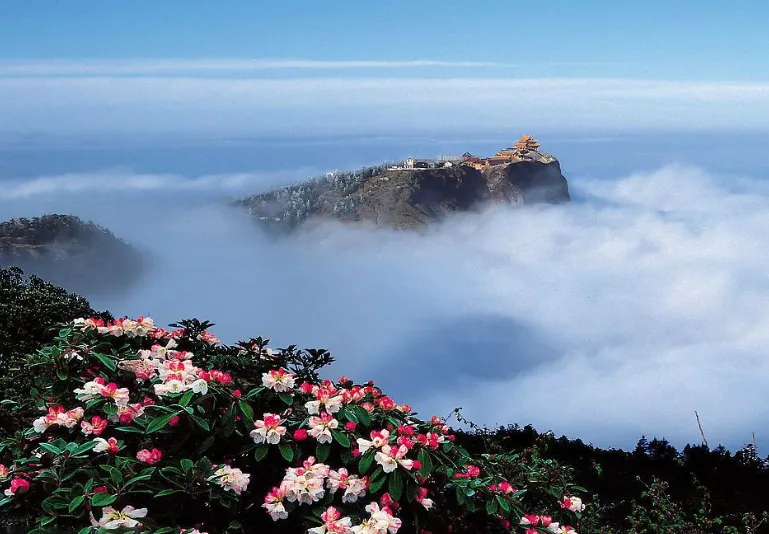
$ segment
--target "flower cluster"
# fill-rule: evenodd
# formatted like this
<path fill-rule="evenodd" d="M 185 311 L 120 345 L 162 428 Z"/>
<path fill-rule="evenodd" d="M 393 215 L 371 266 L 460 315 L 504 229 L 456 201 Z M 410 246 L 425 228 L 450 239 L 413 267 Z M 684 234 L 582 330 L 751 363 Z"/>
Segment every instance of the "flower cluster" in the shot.
<path fill-rule="evenodd" d="M 204 328 L 186 327 L 168 331 L 156 327 L 151 319 L 142 317 L 106 323 L 99 319 L 76 320 L 74 331 L 58 341 L 62 349 L 51 353 L 51 361 L 69 370 L 68 387 L 51 394 L 44 415 L 34 420 L 26 438 L 33 444 L 29 458 L 14 458 L 10 467 L 0 466 L 6 506 L 49 491 L 45 506 L 53 510 L 38 523 L 46 527 L 57 513 L 104 530 L 180 527 L 171 511 L 184 506 L 169 506 L 163 499 L 205 498 L 206 512 L 188 503 L 204 520 L 190 519 L 194 526 L 180 530 L 187 534 L 206 534 L 200 530 L 223 531 L 225 519 L 241 514 L 251 524 L 295 518 L 313 534 L 395 534 L 404 526 L 429 525 L 434 510 L 459 505 L 462 513 L 487 532 L 504 532 L 514 520 L 528 532 L 574 533 L 547 515 L 519 515 L 527 481 L 502 476 L 486 458 L 474 457 L 458 445 L 444 419 L 418 420 L 409 404 L 399 404 L 370 382 L 359 385 L 342 376 L 336 383 L 302 371 L 301 360 L 291 358 L 291 351 L 271 351 L 261 339 L 236 347 L 227 347 Z M 585 509 L 579 497 L 564 497 L 559 514 L 580 513 Z M 67 458 L 54 458 L 55 471 L 40 464 L 44 452 Z M 255 508 L 243 493 L 253 491 L 264 504 Z M 559 496 L 572 491 L 566 487 L 559 489 Z"/>
<path fill-rule="evenodd" d="M 58 425 L 67 428 L 74 428 L 82 418 L 84 414 L 83 408 L 79 407 L 68 410 L 60 405 L 49 406 L 47 414 L 37 419 L 33 422 L 33 427 L 36 433 L 42 433 L 52 426 Z"/>

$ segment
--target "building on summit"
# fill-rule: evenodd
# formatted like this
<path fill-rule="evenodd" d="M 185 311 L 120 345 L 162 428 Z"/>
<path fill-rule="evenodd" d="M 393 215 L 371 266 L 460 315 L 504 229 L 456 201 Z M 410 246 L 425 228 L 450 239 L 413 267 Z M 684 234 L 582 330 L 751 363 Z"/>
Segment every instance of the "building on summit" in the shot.
<path fill-rule="evenodd" d="M 534 138 L 527 134 L 524 135 L 511 147 L 500 150 L 495 155 L 488 158 L 480 158 L 471 154 L 466 152 L 462 157 L 461 164 L 473 167 L 477 170 L 482 170 L 490 166 L 501 165 L 523 160 L 529 156 L 531 152 L 538 152 L 540 145 Z"/>

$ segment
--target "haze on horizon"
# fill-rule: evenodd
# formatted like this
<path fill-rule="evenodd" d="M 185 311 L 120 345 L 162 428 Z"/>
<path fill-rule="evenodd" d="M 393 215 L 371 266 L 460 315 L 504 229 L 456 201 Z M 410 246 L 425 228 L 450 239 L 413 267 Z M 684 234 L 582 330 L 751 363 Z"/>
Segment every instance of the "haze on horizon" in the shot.
<path fill-rule="evenodd" d="M 312 9 L 293 2 L 264 6 L 234 1 L 228 11 L 202 3 L 135 2 L 128 11 L 91 2 L 34 9 L 37 2 L 18 4 L 0 24 L 0 219 L 54 212 L 73 213 L 98 222 L 153 255 L 157 265 L 141 286 L 117 301 L 88 294 L 93 304 L 119 314 L 150 314 L 163 323 L 194 315 L 217 322 L 216 332 L 228 341 L 253 335 L 272 337 L 276 343 L 328 348 L 339 359 L 331 371 L 364 380 L 372 377 L 390 393 L 424 412 L 445 414 L 461 405 L 469 418 L 485 424 L 526 423 L 605 446 L 632 447 L 640 435 L 666 437 L 677 445 L 700 440 L 693 414 L 698 409 L 710 442 L 739 448 L 755 430 L 759 448 L 769 439 L 768 286 L 766 277 L 769 193 L 761 151 L 769 138 L 769 65 L 760 51 L 767 44 L 760 17 L 769 11 L 763 2 L 725 17 L 721 6 L 686 7 L 655 2 L 621 7 L 608 2 L 540 3 L 535 25 L 495 16 L 507 4 L 493 1 L 474 8 L 489 27 L 482 31 L 466 26 L 467 12 L 458 1 L 355 6 L 337 0 Z M 533 133 L 560 160 L 576 201 L 569 206 L 516 209 L 498 206 L 478 216 L 457 216 L 421 235 L 327 225 L 277 243 L 258 234 L 221 201 L 323 172 L 426 152 L 492 151 L 523 132 Z M 417 29 L 403 20 L 431 20 Z"/>

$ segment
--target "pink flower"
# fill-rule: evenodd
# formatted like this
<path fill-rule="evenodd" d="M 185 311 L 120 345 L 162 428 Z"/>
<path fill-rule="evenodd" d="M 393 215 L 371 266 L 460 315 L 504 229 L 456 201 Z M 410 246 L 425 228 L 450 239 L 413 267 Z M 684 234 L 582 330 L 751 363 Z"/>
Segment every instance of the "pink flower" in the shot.
<path fill-rule="evenodd" d="M 310 528 L 307 532 L 310 534 L 345 534 L 352 531 L 351 528 L 351 519 L 347 517 L 342 518 L 341 514 L 337 509 L 330 505 L 321 515 L 321 519 L 324 523 L 322 526 Z"/>
<path fill-rule="evenodd" d="M 315 416 L 310 417 L 308 425 L 311 427 L 309 435 L 315 438 L 320 443 L 331 443 L 332 439 L 331 430 L 338 428 L 339 423 L 330 413 L 322 412 L 319 417 Z"/>
<path fill-rule="evenodd" d="M 81 421 L 81 429 L 84 435 L 88 435 L 92 434 L 98 436 L 106 429 L 108 424 L 107 420 L 99 416 L 92 416 L 90 423 L 86 421 Z"/>
<path fill-rule="evenodd" d="M 561 508 L 567 509 L 573 512 L 581 512 L 585 510 L 585 506 L 582 501 L 579 497 L 572 497 L 564 496 L 561 502 Z"/>
<path fill-rule="evenodd" d="M 286 426 L 281 426 L 281 416 L 269 413 L 265 413 L 262 420 L 256 420 L 254 423 L 255 429 L 250 432 L 250 435 L 256 444 L 266 443 L 274 445 L 279 443 L 282 437 L 286 434 L 287 430 Z"/>
<path fill-rule="evenodd" d="M 13 496 L 13 495 L 26 493 L 30 487 L 30 482 L 24 478 L 14 478 L 11 482 L 9 488 L 4 491 L 4 494 L 9 497 Z"/>
<path fill-rule="evenodd" d="M 210 333 L 206 331 L 204 331 L 196 337 L 199 340 L 205 342 L 210 345 L 215 345 L 221 342 L 220 340 Z"/>
<path fill-rule="evenodd" d="M 126 388 L 119 388 L 114 382 L 110 382 L 101 388 L 98 393 L 102 396 L 111 399 L 118 405 L 124 405 L 128 403 L 129 399 L 129 390 Z"/>
<path fill-rule="evenodd" d="M 294 440 L 299 441 L 303 441 L 307 439 L 308 438 L 308 434 L 306 430 L 302 429 L 298 429 L 294 432 L 293 436 Z"/>
<path fill-rule="evenodd" d="M 242 393 L 239 389 L 235 389 L 232 393 L 233 397 L 237 399 L 240 399 L 242 395 Z"/>
<path fill-rule="evenodd" d="M 95 438 L 96 445 L 93 449 L 93 451 L 98 453 L 102 452 L 106 452 L 110 454 L 118 453 L 119 447 L 117 441 L 114 437 L 110 437 L 108 441 L 103 438 Z"/>
<path fill-rule="evenodd" d="M 416 496 L 415 499 L 417 502 L 422 504 L 427 510 L 431 509 L 434 503 L 431 499 L 427 498 L 428 493 L 428 489 L 424 487 L 420 487 Z"/>
<path fill-rule="evenodd" d="M 150 465 L 153 465 L 159 462 L 163 456 L 162 451 L 156 448 L 151 449 L 153 450 L 143 449 L 137 452 L 136 457 L 139 461 L 144 462 Z"/>
<path fill-rule="evenodd" d="M 381 450 L 376 453 L 374 458 L 377 463 L 382 466 L 384 473 L 389 473 L 395 470 L 399 465 L 407 470 L 411 470 L 413 467 L 413 460 L 404 458 L 408 451 L 407 447 L 401 446 L 397 448 L 388 445 L 384 445 Z"/>
<path fill-rule="evenodd" d="M 345 428 L 347 431 L 354 432 L 357 426 L 355 422 L 349 421 L 345 423 Z"/>
<path fill-rule="evenodd" d="M 173 427 L 178 426 L 180 419 L 178 415 L 174 415 L 168 422 L 168 426 Z"/>
<path fill-rule="evenodd" d="M 294 375 L 282 368 L 276 370 L 274 369 L 262 374 L 262 382 L 264 386 L 277 392 L 283 392 L 291 390 L 295 385 Z"/>
<path fill-rule="evenodd" d="M 316 386 L 314 386 L 310 383 L 306 382 L 303 382 L 299 387 L 299 391 L 304 394 L 312 394 Z"/>
<path fill-rule="evenodd" d="M 7 467 L 2 464 L 0 464 L 0 479 L 3 479 L 7 477 L 9 473 L 9 471 Z"/>
<path fill-rule="evenodd" d="M 525 514 L 520 521 L 520 525 L 530 525 L 535 526 L 539 524 L 540 518 L 538 515 L 532 514 Z"/>
<path fill-rule="evenodd" d="M 497 487 L 498 491 L 508 494 L 512 494 L 516 492 L 516 488 L 512 486 L 509 482 L 505 481 L 502 481 Z"/>
<path fill-rule="evenodd" d="M 288 513 L 285 508 L 283 503 L 286 497 L 286 493 L 282 485 L 279 487 L 274 487 L 265 497 L 265 501 L 262 507 L 266 509 L 274 522 L 288 517 Z"/>
<path fill-rule="evenodd" d="M 376 430 L 370 432 L 371 441 L 363 438 L 359 438 L 356 440 L 361 453 L 364 454 L 371 448 L 381 448 L 389 443 L 389 430 L 383 429 L 378 431 Z"/>

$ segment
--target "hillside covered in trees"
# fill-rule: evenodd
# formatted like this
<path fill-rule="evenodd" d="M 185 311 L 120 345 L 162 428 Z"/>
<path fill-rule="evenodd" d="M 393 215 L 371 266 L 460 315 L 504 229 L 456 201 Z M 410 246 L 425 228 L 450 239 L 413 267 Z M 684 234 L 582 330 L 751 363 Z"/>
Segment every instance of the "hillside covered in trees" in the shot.
<path fill-rule="evenodd" d="M 89 294 L 123 291 L 141 277 L 146 265 L 140 252 L 105 228 L 71 215 L 47 214 L 39 217 L 11 219 L 0 223 L 0 267 L 16 266 L 74 292 Z"/>

